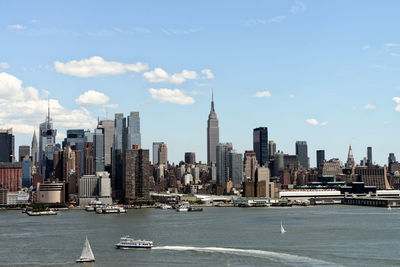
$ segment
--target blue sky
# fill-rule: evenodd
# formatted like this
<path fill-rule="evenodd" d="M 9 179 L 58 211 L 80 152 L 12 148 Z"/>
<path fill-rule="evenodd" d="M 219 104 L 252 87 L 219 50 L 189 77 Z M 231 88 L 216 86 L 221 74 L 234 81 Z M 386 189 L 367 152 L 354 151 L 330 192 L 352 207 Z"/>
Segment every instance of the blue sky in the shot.
<path fill-rule="evenodd" d="M 55 127 L 62 137 L 68 128 L 95 128 L 97 116 L 113 118 L 115 112 L 139 111 L 141 116 L 142 146 L 150 149 L 153 141 L 167 142 L 170 161 L 181 161 L 185 151 L 195 151 L 198 160 L 206 161 L 206 122 L 210 107 L 211 88 L 214 88 L 216 111 L 220 121 L 220 138 L 222 142 L 232 142 L 235 149 L 241 152 L 252 148 L 252 129 L 261 126 L 268 126 L 270 138 L 276 142 L 279 150 L 293 154 L 296 140 L 308 141 L 311 164 L 315 166 L 315 149 L 325 149 L 327 158 L 346 160 L 348 145 L 352 145 L 356 162 L 366 155 L 366 146 L 372 146 L 374 162 L 385 165 L 389 151 L 400 157 L 400 145 L 398 141 L 400 101 L 400 46 L 398 11 L 400 6 L 399 1 L 239 1 L 0 1 L 0 111 L 0 127 L 13 127 L 16 137 L 16 146 L 30 143 L 33 130 L 46 116 L 48 96 L 51 104 Z"/>

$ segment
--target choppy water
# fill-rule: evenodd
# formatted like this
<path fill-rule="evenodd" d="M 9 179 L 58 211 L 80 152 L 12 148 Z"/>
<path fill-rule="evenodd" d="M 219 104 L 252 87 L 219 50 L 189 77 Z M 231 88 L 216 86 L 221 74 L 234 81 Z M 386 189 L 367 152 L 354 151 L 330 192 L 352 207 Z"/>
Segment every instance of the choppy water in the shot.
<path fill-rule="evenodd" d="M 87 234 L 96 258 L 96 263 L 84 266 L 400 266 L 400 209 L 389 210 L 382 208 L 347 206 L 327 206 L 323 207 L 280 208 L 205 208 L 203 212 L 188 213 L 153 209 L 129 210 L 128 214 L 114 215 L 100 215 L 77 210 L 61 212 L 56 216 L 30 217 L 18 211 L 0 211 L 0 265 L 51 266 L 64 266 L 75 265 L 75 261 L 80 255 L 85 236 Z M 151 250 L 118 250 L 113 247 L 120 237 L 129 233 L 132 237 L 153 240 L 155 247 Z M 287 231 L 284 235 L 280 233 L 280 224 L 282 220 Z"/>

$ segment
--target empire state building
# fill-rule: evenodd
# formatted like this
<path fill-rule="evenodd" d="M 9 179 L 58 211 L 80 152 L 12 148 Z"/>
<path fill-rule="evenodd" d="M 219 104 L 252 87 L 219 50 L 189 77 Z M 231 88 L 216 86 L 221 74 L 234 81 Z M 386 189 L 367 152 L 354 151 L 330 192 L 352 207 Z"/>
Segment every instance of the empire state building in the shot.
<path fill-rule="evenodd" d="M 216 163 L 216 147 L 219 142 L 219 124 L 218 120 L 217 115 L 214 108 L 213 93 L 212 96 L 211 108 L 207 123 L 207 159 L 208 165 L 211 165 Z"/>

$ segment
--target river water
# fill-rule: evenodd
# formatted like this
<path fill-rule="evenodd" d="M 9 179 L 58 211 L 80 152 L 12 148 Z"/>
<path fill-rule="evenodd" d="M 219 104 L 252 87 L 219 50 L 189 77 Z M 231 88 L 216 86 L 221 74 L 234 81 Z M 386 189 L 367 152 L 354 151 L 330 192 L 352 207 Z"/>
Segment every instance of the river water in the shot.
<path fill-rule="evenodd" d="M 400 209 L 392 209 L 350 206 L 313 206 L 311 207 L 275 208 L 220 208 L 216 207 L 204 208 L 204 212 L 177 212 L 173 210 L 146 209 L 136 210 L 129 210 L 127 214 L 100 215 L 79 210 L 64 211 L 55 216 L 30 217 L 20 211 L 0 211 L 0 265 L 35 266 L 80 266 L 74 262 L 80 255 L 86 234 L 96 258 L 95 264 L 83 264 L 87 266 L 400 266 Z M 128 234 L 132 237 L 154 241 L 154 247 L 150 250 L 118 250 L 114 248 L 120 237 Z M 287 232 L 284 234 L 279 233 L 281 220 Z"/>

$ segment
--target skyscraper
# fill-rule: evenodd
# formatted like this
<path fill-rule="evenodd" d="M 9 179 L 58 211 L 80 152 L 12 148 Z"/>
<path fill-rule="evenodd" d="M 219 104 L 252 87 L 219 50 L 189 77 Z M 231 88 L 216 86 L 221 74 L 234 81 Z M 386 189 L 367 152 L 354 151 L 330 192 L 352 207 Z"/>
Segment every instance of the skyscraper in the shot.
<path fill-rule="evenodd" d="M 253 149 L 256 154 L 256 158 L 260 166 L 262 166 L 266 164 L 268 160 L 269 155 L 269 151 L 268 146 L 269 146 L 268 139 L 268 128 L 266 127 L 258 127 L 260 128 L 255 128 L 253 131 Z"/>
<path fill-rule="evenodd" d="M 19 150 L 18 157 L 20 162 L 22 162 L 26 155 L 29 157 L 30 155 L 30 146 L 26 145 L 22 145 L 18 147 L 18 152 Z"/>
<path fill-rule="evenodd" d="M 64 140 L 63 145 L 63 149 L 68 146 L 73 150 L 76 151 L 80 151 L 81 159 L 81 166 L 84 166 L 84 149 L 85 137 L 85 133 L 84 129 L 69 129 L 71 130 L 67 130 L 67 136 Z M 82 167 L 81 169 L 81 173 L 82 175 L 84 170 Z"/>
<path fill-rule="evenodd" d="M 229 179 L 229 163 L 228 144 L 226 143 L 218 143 L 216 147 L 216 162 L 217 176 L 216 183 L 219 185 L 223 186 L 224 190 L 225 189 L 226 183 Z"/>
<path fill-rule="evenodd" d="M 167 146 L 165 143 L 161 143 L 158 150 L 158 162 L 160 166 L 162 164 L 166 166 L 168 162 L 168 157 Z"/>
<path fill-rule="evenodd" d="M 371 166 L 373 165 L 372 156 L 372 147 L 367 147 L 367 166 Z"/>
<path fill-rule="evenodd" d="M 38 146 L 36 134 L 36 133 L 35 129 L 34 132 L 31 145 L 31 152 L 32 162 L 35 166 L 38 162 Z"/>
<path fill-rule="evenodd" d="M 101 120 L 98 125 L 97 128 L 99 128 L 103 129 L 104 139 L 104 162 L 105 166 L 111 165 L 111 161 L 112 149 L 114 138 L 114 121 L 112 120 Z"/>
<path fill-rule="evenodd" d="M 124 166 L 124 152 L 126 145 L 126 120 L 122 113 L 116 113 L 114 123 L 114 139 L 113 144 L 112 167 L 112 182 L 113 198 L 120 199 L 124 199 L 124 174 L 123 170 Z"/>
<path fill-rule="evenodd" d="M 141 145 L 140 121 L 139 113 L 140 112 L 131 112 L 130 115 L 127 120 L 127 145 L 125 149 L 132 149 L 133 144 L 134 145 Z"/>
<path fill-rule="evenodd" d="M 269 144 L 268 150 L 269 154 L 269 158 L 273 157 L 276 152 L 276 144 L 272 139 L 270 142 L 269 140 L 268 146 Z"/>
<path fill-rule="evenodd" d="M 95 172 L 100 172 L 104 171 L 105 166 L 104 161 L 104 135 L 103 133 L 104 129 L 96 129 L 95 128 L 93 137 L 94 149 L 94 168 Z"/>
<path fill-rule="evenodd" d="M 305 141 L 296 141 L 296 154 L 298 157 L 299 162 L 303 169 L 309 169 L 308 158 L 308 153 L 307 142 Z"/>
<path fill-rule="evenodd" d="M 209 166 L 216 163 L 216 147 L 219 142 L 219 124 L 216 112 L 215 111 L 213 97 L 213 93 L 212 95 L 211 108 L 208 119 L 207 124 L 207 162 Z"/>
<path fill-rule="evenodd" d="M 132 203 L 132 201 L 141 199 L 145 200 L 149 199 L 150 172 L 149 163 L 149 150 L 141 149 L 139 145 L 134 145 L 132 149 L 127 149 L 124 153 L 125 163 L 124 167 L 125 185 L 125 203 Z"/>
<path fill-rule="evenodd" d="M 316 151 L 317 161 L 317 169 L 320 165 L 320 164 L 324 162 L 325 160 L 325 150 L 318 150 Z"/>
<path fill-rule="evenodd" d="M 50 104 L 48 107 L 48 114 L 45 122 L 41 123 L 39 129 L 39 169 L 42 176 L 44 180 L 49 179 L 54 167 L 53 162 L 54 158 L 54 154 L 58 152 L 59 148 L 56 145 L 55 141 L 57 133 L 57 129 L 53 129 L 53 125 L 52 120 L 50 116 Z"/>
<path fill-rule="evenodd" d="M 13 136 L 12 128 L 8 129 L 0 129 L 0 162 L 13 162 L 14 156 L 15 158 L 14 149 L 14 134 Z"/>
<path fill-rule="evenodd" d="M 235 150 L 231 150 L 230 152 L 229 150 L 229 178 L 231 179 L 234 186 L 237 187 L 241 185 L 243 181 L 243 155 Z"/>
<path fill-rule="evenodd" d="M 345 165 L 346 168 L 353 168 L 355 166 L 355 162 L 352 150 L 351 145 L 349 145 L 349 149 L 348 154 L 347 161 Z"/>
<path fill-rule="evenodd" d="M 185 163 L 188 164 L 195 164 L 196 161 L 195 156 L 195 152 L 185 152 L 184 159 L 185 159 Z"/>
<path fill-rule="evenodd" d="M 253 151 L 245 151 L 244 158 L 244 164 L 243 162 L 244 168 L 244 176 L 247 180 L 248 179 L 254 180 L 255 178 L 256 168 L 258 167 L 258 163 L 256 157 L 256 153 Z"/>
<path fill-rule="evenodd" d="M 153 165 L 158 165 L 159 163 L 159 148 L 162 143 L 163 145 L 163 142 L 153 142 L 152 150 L 153 156 L 152 154 L 153 161 Z"/>
<path fill-rule="evenodd" d="M 388 166 L 392 165 L 391 164 L 396 162 L 396 158 L 394 153 L 389 153 L 388 160 Z"/>

